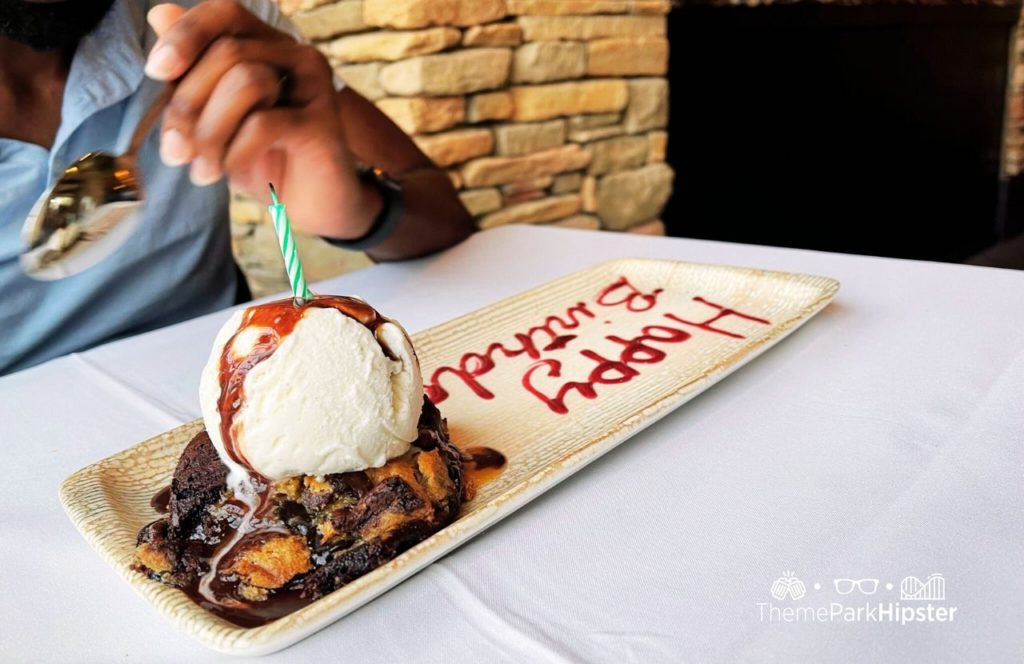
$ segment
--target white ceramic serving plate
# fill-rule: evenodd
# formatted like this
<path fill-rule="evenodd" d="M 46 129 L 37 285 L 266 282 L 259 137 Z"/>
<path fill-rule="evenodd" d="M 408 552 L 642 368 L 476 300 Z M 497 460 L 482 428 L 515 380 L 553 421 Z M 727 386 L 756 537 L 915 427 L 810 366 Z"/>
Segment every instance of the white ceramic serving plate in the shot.
<path fill-rule="evenodd" d="M 489 527 L 766 350 L 823 308 L 836 293 L 839 283 L 829 278 L 750 269 L 650 260 L 619 260 L 583 270 L 413 336 L 429 390 L 448 420 L 454 441 L 461 447 L 484 445 L 503 451 L 509 462 L 503 473 L 482 488 L 453 524 L 381 567 L 295 613 L 267 625 L 248 629 L 233 625 L 200 608 L 178 590 L 151 581 L 130 569 L 137 530 L 156 517 L 149 500 L 168 483 L 182 448 L 201 427 L 201 421 L 191 422 L 76 472 L 62 484 L 59 495 L 67 513 L 89 543 L 144 597 L 189 635 L 215 650 L 237 654 L 266 654 L 288 646 L 336 621 Z M 716 304 L 760 320 L 723 312 Z M 554 398 L 562 389 L 564 404 Z"/>

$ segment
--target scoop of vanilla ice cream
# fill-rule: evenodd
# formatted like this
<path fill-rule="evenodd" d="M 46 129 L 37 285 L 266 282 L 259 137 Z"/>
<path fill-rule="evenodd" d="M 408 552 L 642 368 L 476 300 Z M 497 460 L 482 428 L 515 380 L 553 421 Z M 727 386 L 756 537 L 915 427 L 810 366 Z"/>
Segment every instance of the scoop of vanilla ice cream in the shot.
<path fill-rule="evenodd" d="M 320 476 L 377 467 L 406 452 L 418 435 L 417 425 L 423 402 L 423 383 L 417 359 L 408 335 L 396 322 L 386 321 L 377 328 L 376 335 L 367 327 L 336 309 L 309 307 L 272 355 L 255 365 L 243 379 L 243 400 L 231 423 L 234 443 L 254 471 L 274 481 L 301 474 Z M 218 402 L 221 394 L 220 367 L 223 350 L 243 322 L 243 312 L 236 312 L 219 331 L 200 381 L 201 408 L 208 435 L 226 466 L 235 473 L 242 470 L 225 451 Z M 252 326 L 242 331 L 232 345 L 232 352 L 244 356 L 252 351 L 264 329 Z"/>

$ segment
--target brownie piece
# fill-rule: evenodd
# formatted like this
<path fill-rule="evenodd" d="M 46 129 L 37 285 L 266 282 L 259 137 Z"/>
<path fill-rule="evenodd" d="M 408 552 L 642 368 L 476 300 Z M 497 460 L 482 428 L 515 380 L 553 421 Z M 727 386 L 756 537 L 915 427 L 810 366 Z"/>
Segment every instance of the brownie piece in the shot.
<path fill-rule="evenodd" d="M 419 422 L 419 436 L 407 453 L 378 468 L 323 477 L 300 476 L 262 486 L 264 501 L 258 515 L 258 527 L 244 535 L 219 562 L 215 585 L 229 603 L 265 604 L 279 594 L 312 601 L 369 572 L 444 527 L 457 517 L 466 490 L 461 453 L 450 441 L 445 421 L 429 399 L 425 399 Z M 196 435 L 183 452 L 173 476 L 167 516 L 144 527 L 139 533 L 136 551 L 136 569 L 157 580 L 193 592 L 210 567 L 210 561 L 233 536 L 246 511 L 226 485 L 227 471 L 205 431 Z"/>
<path fill-rule="evenodd" d="M 178 537 L 193 531 L 200 521 L 207 506 L 219 499 L 224 491 L 228 469 L 221 461 L 205 429 L 193 438 L 180 457 L 171 482 L 171 492 L 168 505 L 169 513 L 169 530 Z"/>

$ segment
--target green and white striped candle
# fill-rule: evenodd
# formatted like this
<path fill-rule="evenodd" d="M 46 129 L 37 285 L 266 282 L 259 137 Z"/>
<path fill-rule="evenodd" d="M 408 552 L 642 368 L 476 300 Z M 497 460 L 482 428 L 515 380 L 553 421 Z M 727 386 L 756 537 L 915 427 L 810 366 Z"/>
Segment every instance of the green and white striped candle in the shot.
<path fill-rule="evenodd" d="M 272 218 L 274 227 L 287 271 L 294 298 L 298 300 L 307 301 L 313 299 L 314 295 L 306 283 L 301 262 L 299 258 L 289 219 L 285 210 L 285 206 L 279 202 L 275 188 L 271 182 L 270 188 L 272 203 L 268 208 Z"/>

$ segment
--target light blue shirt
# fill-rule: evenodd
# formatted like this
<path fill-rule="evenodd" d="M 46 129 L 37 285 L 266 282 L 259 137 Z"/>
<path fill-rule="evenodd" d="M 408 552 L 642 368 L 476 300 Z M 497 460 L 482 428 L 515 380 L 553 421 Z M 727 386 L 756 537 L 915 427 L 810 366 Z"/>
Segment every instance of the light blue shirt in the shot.
<path fill-rule="evenodd" d="M 168 168 L 158 159 L 159 133 L 154 128 L 138 154 L 147 196 L 138 230 L 117 253 L 79 274 L 54 282 L 33 281 L 24 274 L 19 263 L 21 227 L 33 204 L 73 160 L 90 151 L 124 152 L 141 116 L 163 87 L 143 75 L 145 57 L 156 38 L 146 24 L 145 13 L 158 0 L 117 0 L 97 28 L 80 41 L 72 62 L 62 102 L 61 121 L 52 149 L 0 137 L 0 375 L 109 340 L 166 325 L 232 305 L 237 293 L 237 272 L 231 252 L 228 218 L 228 192 L 224 182 L 201 188 L 191 185 L 187 167 Z M 253 0 L 244 4 L 267 22 L 286 30 L 290 28 L 269 0 Z"/>

